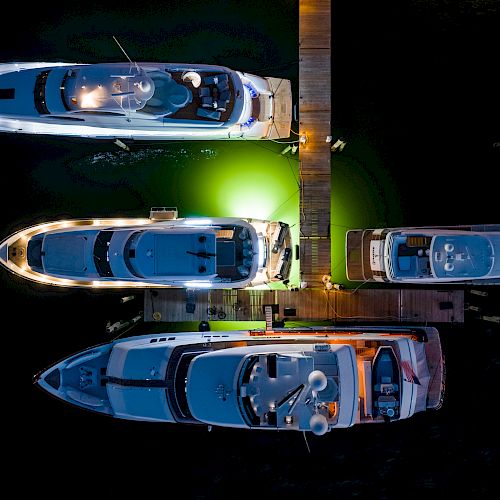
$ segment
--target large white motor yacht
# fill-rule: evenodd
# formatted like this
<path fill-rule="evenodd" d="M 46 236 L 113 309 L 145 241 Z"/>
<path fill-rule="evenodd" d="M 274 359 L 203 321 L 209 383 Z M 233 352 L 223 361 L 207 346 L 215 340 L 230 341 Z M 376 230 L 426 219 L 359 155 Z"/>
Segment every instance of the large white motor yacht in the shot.
<path fill-rule="evenodd" d="M 419 227 L 352 230 L 346 233 L 346 267 L 348 280 L 356 281 L 377 281 L 403 284 L 408 283 L 431 284 L 445 283 L 478 284 L 500 284 L 500 225 L 491 224 L 487 225 L 444 227 Z"/>
<path fill-rule="evenodd" d="M 53 135 L 103 139 L 162 140 L 272 139 L 289 137 L 292 114 L 291 81 L 272 77 L 261 77 L 216 65 L 160 63 L 110 63 L 90 64 L 40 63 L 12 63 L 0 64 L 0 132 Z"/>
<path fill-rule="evenodd" d="M 438 331 L 431 327 L 380 327 L 318 327 L 264 331 L 191 332 L 145 335 L 117 340 L 79 352 L 59 362 L 36 376 L 35 381 L 42 389 L 70 404 L 105 415 L 123 419 L 159 422 L 200 424 L 251 429 L 310 431 L 320 436 L 333 429 L 350 427 L 355 424 L 398 421 L 411 417 L 414 413 L 440 408 L 444 394 L 444 366 Z"/>
<path fill-rule="evenodd" d="M 149 219 L 95 219 L 63 220 L 39 224 L 19 231 L 0 242 L 0 263 L 10 271 L 30 280 L 51 285 L 81 287 L 121 288 L 138 287 L 243 288 L 287 280 L 292 261 L 292 246 L 289 226 L 282 222 L 235 218 L 177 218 L 177 208 L 153 207 Z"/>

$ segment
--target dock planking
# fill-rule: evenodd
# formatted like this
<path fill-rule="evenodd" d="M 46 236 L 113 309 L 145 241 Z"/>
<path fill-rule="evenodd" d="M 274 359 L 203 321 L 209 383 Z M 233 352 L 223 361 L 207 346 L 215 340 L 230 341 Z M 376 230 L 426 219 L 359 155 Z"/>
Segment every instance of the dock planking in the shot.
<path fill-rule="evenodd" d="M 355 291 L 343 291 L 318 289 L 286 290 L 197 290 L 193 292 L 195 308 L 193 312 L 186 312 L 187 296 L 185 289 L 171 289 L 145 290 L 144 303 L 144 320 L 168 322 L 221 320 L 230 321 L 265 321 L 265 313 L 264 306 L 274 304 L 277 309 L 276 318 L 297 321 L 374 322 L 427 323 L 464 323 L 464 290 L 396 289 L 363 289 Z"/>
<path fill-rule="evenodd" d="M 395 288 L 351 290 L 325 290 L 321 278 L 330 272 L 331 261 L 330 238 L 331 155 L 330 144 L 325 139 L 331 134 L 331 61 L 330 0 L 300 0 L 299 7 L 299 93 L 300 133 L 306 133 L 308 141 L 299 148 L 301 183 L 300 214 L 300 256 L 302 280 L 308 282 L 308 287 L 297 291 L 236 289 L 230 290 L 197 290 L 191 293 L 191 312 L 187 310 L 188 296 L 185 289 L 145 290 L 144 320 L 167 322 L 223 320 L 228 321 L 265 321 L 265 305 L 274 305 L 275 319 L 287 319 L 291 321 L 318 321 L 376 323 L 464 323 L 464 291 L 459 290 L 399 289 Z"/>
<path fill-rule="evenodd" d="M 331 173 L 331 157 L 330 144 L 325 140 L 331 133 L 331 49 L 330 0 L 299 0 L 299 132 L 307 135 L 307 142 L 300 145 L 299 151 L 301 186 L 300 213 L 300 264 L 301 280 L 308 283 L 309 288 L 322 288 L 321 277 L 331 271 L 330 219 Z"/>

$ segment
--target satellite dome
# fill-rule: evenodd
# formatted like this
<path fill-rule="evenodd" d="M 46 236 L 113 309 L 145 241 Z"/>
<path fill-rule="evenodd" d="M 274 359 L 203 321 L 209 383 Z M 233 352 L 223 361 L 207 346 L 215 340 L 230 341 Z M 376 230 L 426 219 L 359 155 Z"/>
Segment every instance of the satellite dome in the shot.
<path fill-rule="evenodd" d="M 327 386 L 328 381 L 326 376 L 321 370 L 315 370 L 310 373 L 308 377 L 308 381 L 314 391 L 320 391 L 324 390 Z"/>
<path fill-rule="evenodd" d="M 140 90 L 143 92 L 147 93 L 148 92 L 151 90 L 151 84 L 150 82 L 146 80 L 141 80 L 138 85 Z"/>
<path fill-rule="evenodd" d="M 155 89 L 154 83 L 151 78 L 146 75 L 142 75 L 136 79 L 134 85 L 136 89 L 135 92 L 135 98 L 145 102 L 153 96 Z"/>
<path fill-rule="evenodd" d="M 325 416 L 320 414 L 315 414 L 311 416 L 309 423 L 310 425 L 310 430 L 316 435 L 324 435 L 328 430 L 328 424 L 327 420 Z"/>

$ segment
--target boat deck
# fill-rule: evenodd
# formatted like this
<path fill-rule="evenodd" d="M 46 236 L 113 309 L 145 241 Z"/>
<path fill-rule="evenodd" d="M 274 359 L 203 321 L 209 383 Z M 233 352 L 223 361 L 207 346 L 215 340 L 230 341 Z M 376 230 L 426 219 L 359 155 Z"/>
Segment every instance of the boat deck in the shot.
<path fill-rule="evenodd" d="M 229 101 L 226 105 L 225 111 L 220 112 L 220 117 L 216 120 L 209 118 L 201 117 L 197 115 L 197 110 L 202 107 L 202 100 L 200 95 L 201 89 L 209 89 L 210 95 L 214 95 L 215 85 L 202 85 L 196 89 L 191 82 L 186 82 L 182 80 L 183 71 L 173 71 L 169 72 L 173 80 L 178 84 L 188 88 L 192 95 L 192 100 L 184 107 L 178 110 L 174 113 L 166 117 L 168 119 L 191 120 L 213 122 L 224 122 L 228 121 L 232 113 L 234 105 L 234 86 L 230 77 L 228 80 L 229 89 L 231 97 Z M 220 72 L 199 72 L 202 77 L 214 76 L 220 74 Z M 146 105 L 144 109 L 147 110 L 148 106 Z M 211 110 L 211 108 L 206 109 Z"/>

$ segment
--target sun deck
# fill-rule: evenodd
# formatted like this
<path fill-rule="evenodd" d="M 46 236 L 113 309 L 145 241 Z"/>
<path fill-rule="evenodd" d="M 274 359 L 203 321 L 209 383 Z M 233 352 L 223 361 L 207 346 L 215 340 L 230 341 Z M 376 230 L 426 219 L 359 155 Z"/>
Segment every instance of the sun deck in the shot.
<path fill-rule="evenodd" d="M 433 273 L 439 278 L 453 277 L 454 278 L 478 278 L 486 276 L 492 271 L 495 258 L 495 254 L 493 246 L 489 238 L 481 235 L 462 235 L 458 236 L 436 236 L 433 241 L 430 250 Z"/>

